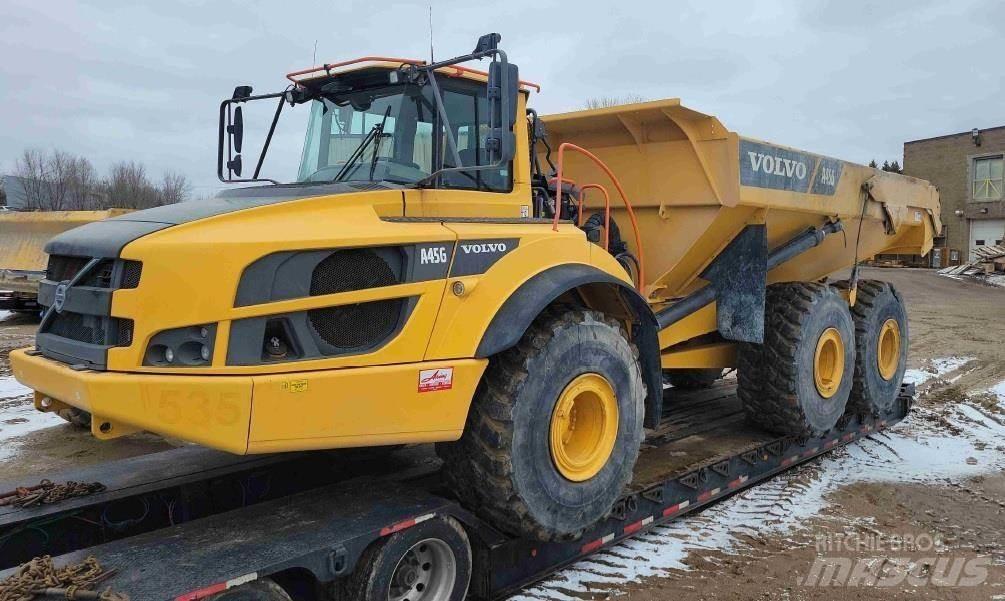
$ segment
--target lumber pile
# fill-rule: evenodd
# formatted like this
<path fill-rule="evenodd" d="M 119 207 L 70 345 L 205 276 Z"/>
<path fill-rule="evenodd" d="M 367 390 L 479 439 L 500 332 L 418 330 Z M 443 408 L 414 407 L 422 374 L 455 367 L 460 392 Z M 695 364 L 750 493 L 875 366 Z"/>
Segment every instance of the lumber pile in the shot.
<path fill-rule="evenodd" d="M 1005 286 L 1005 246 L 982 246 L 974 250 L 974 261 L 956 266 L 952 266 L 939 270 L 939 274 L 958 279 L 966 278 L 977 279 L 994 285 Z"/>

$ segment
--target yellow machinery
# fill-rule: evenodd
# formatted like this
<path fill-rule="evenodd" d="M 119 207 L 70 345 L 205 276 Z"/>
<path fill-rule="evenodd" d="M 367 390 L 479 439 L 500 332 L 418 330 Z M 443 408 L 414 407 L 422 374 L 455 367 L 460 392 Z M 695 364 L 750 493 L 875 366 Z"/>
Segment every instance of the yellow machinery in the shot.
<path fill-rule="evenodd" d="M 0 297 L 0 308 L 22 311 L 38 311 L 36 300 L 39 283 L 43 278 L 48 258 L 44 250 L 45 244 L 55 235 L 88 223 L 105 219 L 121 214 L 126 211 L 117 210 L 93 211 L 0 212 L 0 290 L 0 294 L 8 293 L 7 297 Z"/>
<path fill-rule="evenodd" d="M 535 85 L 521 81 L 490 33 L 471 54 L 438 63 L 371 57 L 291 73 L 288 91 L 257 96 L 244 85 L 220 105 L 218 174 L 222 180 L 272 183 L 227 191 L 215 199 L 143 211 L 84 226 L 55 238 L 40 300 L 47 308 L 34 348 L 11 354 L 15 377 L 36 391 L 36 407 L 46 412 L 75 407 L 93 413 L 92 433 L 105 439 L 145 429 L 240 454 L 436 442 L 447 480 L 463 501 L 504 530 L 542 539 L 573 537 L 608 511 L 630 477 L 644 433 L 662 418 L 664 376 L 676 386 L 700 386 L 736 366 L 741 397 L 753 422 L 773 431 L 803 435 L 829 431 L 847 412 L 879 412 L 893 403 L 905 368 L 908 333 L 903 304 L 892 286 L 872 281 L 826 282 L 827 275 L 882 252 L 926 253 L 940 227 L 938 193 L 926 182 L 738 136 L 715 118 L 666 100 L 538 118 L 526 105 Z M 278 185 L 261 176 L 265 154 L 283 108 L 307 104 L 311 111 L 298 180 Z M 276 115 L 256 166 L 242 166 L 243 103 L 275 101 Z M 461 65 L 476 58 L 491 58 L 487 74 Z"/>

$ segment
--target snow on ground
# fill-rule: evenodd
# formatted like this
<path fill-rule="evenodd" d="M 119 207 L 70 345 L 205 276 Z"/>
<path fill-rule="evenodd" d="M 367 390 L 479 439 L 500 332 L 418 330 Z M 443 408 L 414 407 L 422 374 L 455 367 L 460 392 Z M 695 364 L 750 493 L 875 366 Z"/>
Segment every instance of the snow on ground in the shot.
<path fill-rule="evenodd" d="M 924 418 L 933 412 L 924 408 L 915 408 L 913 417 L 885 432 L 838 450 L 819 460 L 784 473 L 769 481 L 742 492 L 695 515 L 662 525 L 579 562 L 513 598 L 518 601 L 542 600 L 578 600 L 591 593 L 607 591 L 614 585 L 664 573 L 670 569 L 688 570 L 683 561 L 691 551 L 710 549 L 728 552 L 741 549 L 744 544 L 737 536 L 760 537 L 788 532 L 828 507 L 827 495 L 841 487 L 858 482 L 918 483 L 957 481 L 983 473 L 1005 469 L 1005 457 L 998 449 L 1005 438 L 1005 428 L 1000 419 L 970 405 L 961 405 L 947 419 L 963 432 L 955 437 L 937 426 L 937 420 Z M 963 356 L 933 360 L 930 370 L 910 370 L 916 384 L 957 371 L 972 359 Z M 1005 381 L 992 389 L 1005 404 Z"/>
<path fill-rule="evenodd" d="M 13 314 L 12 312 L 8 311 L 0 311 L 0 321 L 4 321 L 5 320 Z"/>
<path fill-rule="evenodd" d="M 31 390 L 17 382 L 12 376 L 1 376 L 0 381 L 0 460 L 4 460 L 15 454 L 18 443 L 12 439 L 25 435 L 33 431 L 65 423 L 62 419 L 55 415 L 36 411 L 31 400 Z"/>
<path fill-rule="evenodd" d="M 904 379 L 904 383 L 913 383 L 917 386 L 921 386 L 933 378 L 954 372 L 958 370 L 975 359 L 974 357 L 966 357 L 954 356 L 950 357 L 932 359 L 924 368 L 918 369 L 910 369 L 905 372 Z"/>

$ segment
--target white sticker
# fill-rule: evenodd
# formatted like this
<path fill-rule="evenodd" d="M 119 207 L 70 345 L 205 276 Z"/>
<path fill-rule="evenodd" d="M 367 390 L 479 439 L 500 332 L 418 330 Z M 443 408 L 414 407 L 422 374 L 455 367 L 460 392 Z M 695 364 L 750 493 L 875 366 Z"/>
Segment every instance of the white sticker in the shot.
<path fill-rule="evenodd" d="M 523 218 L 528 218 L 530 213 L 530 207 L 527 205 L 521 205 L 520 210 L 520 217 Z"/>
<path fill-rule="evenodd" d="M 922 220 L 922 212 L 916 210 L 914 214 L 915 220 L 917 222 L 921 222 Z"/>
<path fill-rule="evenodd" d="M 418 381 L 418 392 L 420 393 L 452 389 L 453 367 L 440 368 L 425 370 L 420 370 Z"/>

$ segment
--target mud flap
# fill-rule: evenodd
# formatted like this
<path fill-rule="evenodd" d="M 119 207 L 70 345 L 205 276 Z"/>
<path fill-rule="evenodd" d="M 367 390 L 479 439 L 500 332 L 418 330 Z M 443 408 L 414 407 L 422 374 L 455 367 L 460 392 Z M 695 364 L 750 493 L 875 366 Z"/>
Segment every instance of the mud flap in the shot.
<path fill-rule="evenodd" d="M 717 326 L 720 334 L 728 340 L 758 343 L 763 342 L 767 263 L 768 254 L 765 224 L 747 225 L 701 275 L 716 291 Z"/>

